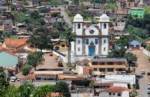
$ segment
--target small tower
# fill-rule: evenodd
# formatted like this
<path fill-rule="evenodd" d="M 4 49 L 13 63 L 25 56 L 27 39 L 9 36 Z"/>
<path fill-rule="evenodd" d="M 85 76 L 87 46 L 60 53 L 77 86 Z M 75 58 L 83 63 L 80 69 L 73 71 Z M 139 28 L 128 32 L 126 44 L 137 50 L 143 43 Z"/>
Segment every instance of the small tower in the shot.
<path fill-rule="evenodd" d="M 77 32 L 76 35 L 82 35 L 83 29 L 83 18 L 80 14 L 76 14 L 74 17 L 73 22 L 73 32 Z"/>
<path fill-rule="evenodd" d="M 82 47 L 83 43 L 83 39 L 81 37 L 83 34 L 83 22 L 84 22 L 83 18 L 80 14 L 76 14 L 74 17 L 73 22 L 73 32 L 76 36 L 74 43 L 73 41 L 72 44 L 72 53 L 76 54 L 74 55 L 79 55 L 79 56 L 83 54 L 83 45 Z M 74 44 L 76 46 L 73 47 Z"/>
<path fill-rule="evenodd" d="M 106 14 L 102 14 L 100 17 L 99 24 L 99 26 L 101 30 L 101 38 L 102 36 L 101 41 L 101 55 L 106 56 L 108 55 L 109 45 L 109 24 L 110 20 L 108 16 Z"/>

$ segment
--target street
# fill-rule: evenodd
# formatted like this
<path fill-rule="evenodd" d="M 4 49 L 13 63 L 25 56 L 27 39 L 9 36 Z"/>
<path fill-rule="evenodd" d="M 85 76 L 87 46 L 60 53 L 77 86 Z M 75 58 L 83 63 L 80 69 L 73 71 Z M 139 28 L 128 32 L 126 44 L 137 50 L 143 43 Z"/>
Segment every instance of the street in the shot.
<path fill-rule="evenodd" d="M 142 72 L 145 72 L 145 75 L 142 76 L 144 77 L 140 79 L 139 82 L 140 89 L 139 90 L 139 96 L 137 97 L 148 97 L 147 90 L 148 92 L 147 88 L 148 88 L 149 79 L 147 75 L 147 72 L 150 72 L 150 63 L 147 56 L 143 54 L 142 50 L 132 50 L 134 51 L 130 51 L 137 56 L 137 61 L 138 67 L 136 69 L 136 74 L 138 74 Z"/>

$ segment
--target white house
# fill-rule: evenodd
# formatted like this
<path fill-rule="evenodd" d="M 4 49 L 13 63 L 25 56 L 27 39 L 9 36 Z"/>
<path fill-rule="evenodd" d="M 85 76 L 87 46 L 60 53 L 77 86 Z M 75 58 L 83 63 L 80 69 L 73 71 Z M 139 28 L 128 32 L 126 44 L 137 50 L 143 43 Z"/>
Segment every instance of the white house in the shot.
<path fill-rule="evenodd" d="M 97 22 L 98 23 L 93 24 L 92 22 L 85 22 L 83 18 L 80 14 L 76 14 L 74 17 L 73 21 L 73 25 L 72 34 L 73 32 L 76 36 L 75 39 L 76 40 L 71 43 L 71 51 L 73 56 L 76 57 L 83 57 L 88 56 L 86 57 L 99 56 L 106 56 L 108 55 L 109 45 L 109 22 L 110 22 L 109 18 L 106 14 L 102 14 Z"/>
<path fill-rule="evenodd" d="M 96 78 L 96 81 L 99 81 L 103 83 L 111 83 L 109 82 L 113 83 L 115 82 L 118 83 L 124 83 L 132 85 L 136 84 L 136 76 L 134 75 L 106 75 L 105 78 Z"/>

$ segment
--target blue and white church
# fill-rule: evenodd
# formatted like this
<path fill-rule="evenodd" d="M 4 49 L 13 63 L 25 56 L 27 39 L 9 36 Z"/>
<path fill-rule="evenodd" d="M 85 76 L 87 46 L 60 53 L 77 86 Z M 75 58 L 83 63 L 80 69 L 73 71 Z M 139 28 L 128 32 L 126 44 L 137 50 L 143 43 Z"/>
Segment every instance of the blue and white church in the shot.
<path fill-rule="evenodd" d="M 108 16 L 106 14 L 102 14 L 97 22 L 98 23 L 93 24 L 91 20 L 90 22 L 84 21 L 83 17 L 79 14 L 76 14 L 74 17 L 73 22 L 73 26 L 72 33 L 76 34 L 75 35 L 75 41 L 71 42 L 71 50 L 72 56 L 77 57 L 88 57 L 99 56 L 103 56 L 103 57 L 108 55 L 109 47 L 109 24 L 110 20 Z"/>

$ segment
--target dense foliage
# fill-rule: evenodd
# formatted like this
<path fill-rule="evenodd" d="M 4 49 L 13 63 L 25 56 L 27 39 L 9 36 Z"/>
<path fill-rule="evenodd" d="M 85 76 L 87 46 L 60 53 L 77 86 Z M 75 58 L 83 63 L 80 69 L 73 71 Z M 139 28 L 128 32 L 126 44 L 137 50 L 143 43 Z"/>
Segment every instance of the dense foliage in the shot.
<path fill-rule="evenodd" d="M 131 35 L 136 36 L 134 37 L 140 40 L 144 40 L 150 37 L 150 14 L 145 14 L 143 19 L 141 18 L 142 19 L 138 18 L 135 18 L 130 16 L 128 17 L 127 26 L 127 30 Z"/>
<path fill-rule="evenodd" d="M 3 68 L 0 68 L 0 88 L 1 86 L 0 91 L 0 97 L 45 97 L 50 93 L 54 92 L 58 92 L 64 95 L 62 96 L 65 97 L 71 97 L 69 91 L 68 84 L 64 82 L 60 82 L 62 81 L 56 83 L 56 85 L 47 85 L 39 86 L 35 87 L 31 82 L 28 82 L 30 81 L 22 83 L 20 86 L 17 86 L 9 85 L 7 80 L 6 79 L 5 75 L 7 75 L 4 72 Z"/>

